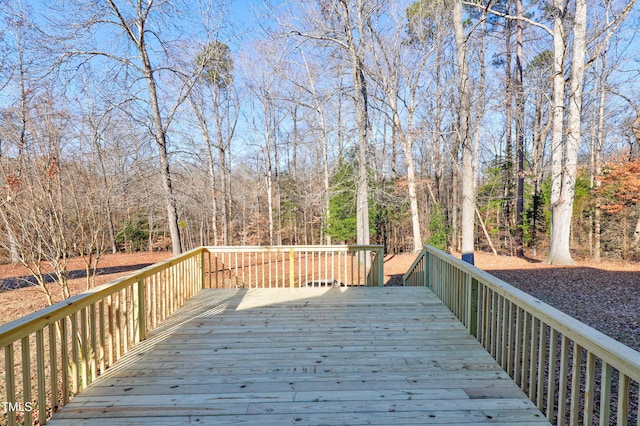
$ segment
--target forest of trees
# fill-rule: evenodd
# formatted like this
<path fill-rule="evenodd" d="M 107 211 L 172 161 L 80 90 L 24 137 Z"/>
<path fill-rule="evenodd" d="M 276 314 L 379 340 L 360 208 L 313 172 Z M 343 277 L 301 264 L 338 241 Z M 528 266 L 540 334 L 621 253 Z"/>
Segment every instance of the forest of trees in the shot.
<path fill-rule="evenodd" d="M 640 95 L 637 29 L 639 16 L 633 0 L 471 0 L 318 0 L 243 2 L 167 0 L 123 1 L 112 0 L 24 1 L 3 1 L 0 41 L 0 254 L 4 262 L 22 263 L 36 271 L 46 261 L 63 275 L 68 257 L 83 255 L 89 268 L 106 252 L 173 249 L 174 254 L 199 245 L 245 245 L 379 243 L 390 253 L 418 250 L 424 242 L 460 252 L 471 262 L 474 250 L 489 250 L 570 265 L 573 255 L 635 259 L 640 252 Z"/>

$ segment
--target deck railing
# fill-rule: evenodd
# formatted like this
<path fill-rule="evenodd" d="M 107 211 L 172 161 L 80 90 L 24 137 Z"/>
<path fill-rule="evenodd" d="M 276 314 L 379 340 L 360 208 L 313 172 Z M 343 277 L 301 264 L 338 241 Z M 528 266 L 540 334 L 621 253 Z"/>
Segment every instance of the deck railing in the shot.
<path fill-rule="evenodd" d="M 135 344 L 146 338 L 146 334 L 175 311 L 202 288 L 202 249 L 197 249 L 177 257 L 145 268 L 133 274 L 74 296 L 0 327 L 0 348 L 4 355 L 2 377 L 5 384 L 4 392 L 0 391 L 0 399 L 4 404 L 2 423 L 13 425 L 17 423 L 32 424 L 37 417 L 41 425 L 75 395 L 90 384 L 110 366 L 129 351 Z"/>
<path fill-rule="evenodd" d="M 383 286 L 383 245 L 350 246 L 302 246 L 246 247 L 206 247 L 205 262 L 206 276 L 205 287 L 210 288 L 237 287 L 293 287 L 316 286 Z"/>
<path fill-rule="evenodd" d="M 547 417 L 554 424 L 588 425 L 595 424 L 640 425 L 638 407 L 640 375 L 640 353 L 603 334 L 516 288 L 471 265 L 432 247 L 426 245 L 404 277 L 405 285 L 427 286 L 445 303 Z"/>
<path fill-rule="evenodd" d="M 0 382 L 5 383 L 0 392 L 2 411 L 0 425 L 31 424 L 37 419 L 41 425 L 79 392 L 89 385 L 165 319 L 203 288 L 222 287 L 281 287 L 325 285 L 383 285 L 383 246 L 336 246 L 294 247 L 201 247 L 77 295 L 0 327 Z"/>

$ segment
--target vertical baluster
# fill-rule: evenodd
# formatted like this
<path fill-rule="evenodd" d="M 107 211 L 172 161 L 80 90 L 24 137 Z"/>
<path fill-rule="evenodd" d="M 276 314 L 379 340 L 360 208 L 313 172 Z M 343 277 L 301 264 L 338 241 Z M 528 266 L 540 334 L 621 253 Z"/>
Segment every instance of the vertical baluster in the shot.
<path fill-rule="evenodd" d="M 246 286 L 245 277 L 245 268 L 246 262 L 245 260 L 246 254 L 243 250 L 241 257 L 241 261 L 242 261 L 240 268 L 241 272 L 241 276 L 242 286 L 244 287 Z"/>
<path fill-rule="evenodd" d="M 219 257 L 219 253 L 216 253 L 215 256 L 215 288 L 219 288 L 220 284 L 219 279 L 220 281 L 220 272 Z"/>
<path fill-rule="evenodd" d="M 505 297 L 501 295 L 497 295 L 497 299 L 496 326 L 496 344 L 495 355 L 494 357 L 499 364 L 503 366 L 503 360 L 502 356 L 504 344 L 504 332 L 505 334 L 504 321 L 505 316 L 504 313 L 504 307 L 506 302 Z"/>
<path fill-rule="evenodd" d="M 71 315 L 71 343 L 72 361 L 71 365 L 72 381 L 72 394 L 75 396 L 79 391 L 80 387 L 80 383 L 79 350 L 79 339 L 77 319 L 77 313 L 74 311 Z"/>
<path fill-rule="evenodd" d="M 514 364 L 515 350 L 515 341 L 516 337 L 514 315 L 518 312 L 515 304 L 509 301 L 508 308 L 507 318 L 508 320 L 506 325 L 507 327 L 507 344 L 504 346 L 507 351 L 507 358 L 506 371 L 511 377 L 515 377 L 515 368 Z"/>
<path fill-rule="evenodd" d="M 568 338 L 564 335 L 562 335 L 561 342 L 560 367 L 559 377 L 558 402 L 558 424 L 564 424 L 566 416 L 566 403 L 568 391 L 568 363 L 570 347 Z"/>
<path fill-rule="evenodd" d="M 345 286 L 349 286 L 348 271 L 348 258 L 349 254 L 346 250 L 343 255 L 343 265 L 344 269 L 343 282 Z"/>
<path fill-rule="evenodd" d="M 14 347 L 14 343 L 5 346 L 5 373 L 6 377 L 5 379 L 6 397 L 8 403 L 15 404 L 16 400 L 15 378 Z M 8 415 L 8 425 L 12 426 L 16 424 L 16 412 L 13 410 L 8 410 L 7 417 Z"/>
<path fill-rule="evenodd" d="M 114 333 L 113 333 L 115 340 L 115 357 L 113 361 L 114 362 L 122 357 L 122 352 L 121 313 L 120 291 L 113 293 L 113 306 L 114 314 L 113 312 L 114 320 Z"/>
<path fill-rule="evenodd" d="M 98 353 L 97 338 L 98 327 L 97 320 L 96 305 L 92 303 L 89 307 L 89 365 L 90 369 L 89 374 L 89 384 L 96 378 L 97 374 L 97 361 L 96 354 Z"/>
<path fill-rule="evenodd" d="M 629 405 L 630 387 L 630 381 L 628 376 L 619 371 L 618 401 L 617 406 L 617 426 L 627 426 L 628 422 Z"/>
<path fill-rule="evenodd" d="M 149 294 L 150 302 L 150 324 L 151 330 L 156 328 L 158 323 L 158 313 L 159 309 L 158 304 L 158 296 L 159 292 L 157 286 L 157 273 L 156 273 L 149 277 L 149 288 L 150 296 Z M 203 265 L 204 268 L 204 262 Z"/>
<path fill-rule="evenodd" d="M 540 324 L 540 320 L 532 316 L 531 327 L 530 343 L 529 366 L 529 375 L 528 379 L 529 385 L 528 393 L 529 397 L 532 401 L 536 401 L 536 396 L 538 380 L 537 381 L 538 371 L 538 361 L 540 346 L 539 347 Z"/>
<path fill-rule="evenodd" d="M 123 355 L 127 353 L 129 349 L 129 343 L 131 336 L 130 327 L 132 326 L 132 322 L 130 319 L 131 312 L 130 312 L 130 305 L 128 300 L 129 294 L 129 287 L 127 287 L 121 291 L 121 302 L 122 304 L 121 309 L 122 319 L 123 351 Z"/>
<path fill-rule="evenodd" d="M 489 353 L 491 352 L 491 344 L 492 340 L 491 331 L 492 327 L 491 320 L 491 305 L 492 297 L 491 295 L 492 291 L 486 286 L 482 285 L 480 294 L 481 300 L 482 311 L 481 316 L 481 332 L 482 338 L 481 342 L 486 351 Z"/>
<path fill-rule="evenodd" d="M 67 404 L 69 399 L 69 373 L 70 369 L 69 362 L 69 344 L 73 345 L 73 338 L 69 341 L 67 322 L 66 317 L 59 320 L 61 348 L 61 381 L 62 403 L 63 406 Z"/>
<path fill-rule="evenodd" d="M 27 402 L 32 402 L 31 392 L 32 388 L 31 373 L 30 339 L 27 335 L 26 336 L 21 339 L 22 368 L 23 392 L 23 404 Z M 30 410 L 24 410 L 24 424 L 32 424 L 32 414 Z"/>
<path fill-rule="evenodd" d="M 59 401 L 58 396 L 58 364 L 57 347 L 56 324 L 52 324 L 48 326 L 49 354 L 50 385 L 51 390 L 52 413 L 56 413 Z"/>
<path fill-rule="evenodd" d="M 42 329 L 37 330 L 35 335 L 36 343 L 36 356 L 37 376 L 38 412 L 41 425 L 46 418 L 47 413 L 46 390 L 45 361 L 44 330 Z"/>
<path fill-rule="evenodd" d="M 280 286 L 280 282 L 279 278 L 281 274 L 280 273 L 280 266 L 283 261 L 282 259 L 278 260 L 278 253 L 275 253 L 276 262 L 275 267 L 275 283 L 274 287 L 279 288 Z"/>
<path fill-rule="evenodd" d="M 301 287 L 303 286 L 302 271 L 302 252 L 298 252 L 297 254 L 297 258 L 298 266 L 297 265 L 298 271 L 298 286 Z"/>
<path fill-rule="evenodd" d="M 636 381 L 636 384 L 638 389 L 636 397 L 637 404 L 636 407 L 636 413 L 637 425 L 635 426 L 640 426 L 640 381 Z"/>
<path fill-rule="evenodd" d="M 517 384 L 521 386 L 521 371 L 523 367 L 521 358 L 522 352 L 522 330 L 523 326 L 521 321 L 522 311 L 520 307 L 517 307 L 515 312 L 516 316 L 516 320 L 515 324 L 516 328 L 514 346 L 515 350 L 514 359 L 514 375 L 513 377 Z"/>
<path fill-rule="evenodd" d="M 325 282 L 328 278 L 328 252 L 325 251 L 324 254 L 324 270 L 321 276 Z"/>
<path fill-rule="evenodd" d="M 357 281 L 358 285 L 361 285 L 362 284 L 361 273 L 362 263 L 363 265 L 362 253 L 359 249 L 357 252 L 358 259 L 357 266 L 358 279 Z"/>
<path fill-rule="evenodd" d="M 511 327 L 510 321 L 509 314 L 511 303 L 506 297 L 502 296 L 501 319 L 501 335 L 500 339 L 501 343 L 500 348 L 500 364 L 506 372 L 508 368 L 508 359 L 509 359 L 507 351 L 510 345 L 509 344 L 508 337 L 509 333 L 508 332 Z"/>
<path fill-rule="evenodd" d="M 289 280 L 290 282 L 289 287 L 294 289 L 295 285 L 295 257 L 294 248 L 290 246 L 289 251 Z"/>
<path fill-rule="evenodd" d="M 546 416 L 549 421 L 553 420 L 555 408 L 556 382 L 556 365 L 558 345 L 558 333 L 554 328 L 550 328 L 551 331 L 550 336 L 550 342 L 549 355 L 548 368 L 547 393 Z"/>
<path fill-rule="evenodd" d="M 249 253 L 248 259 L 249 257 L 248 264 L 248 272 L 249 284 L 249 288 L 252 288 L 253 286 L 252 273 L 252 263 L 253 253 Z"/>
<path fill-rule="evenodd" d="M 335 256 L 334 258 L 335 253 L 333 250 L 331 253 L 331 279 L 332 285 L 334 284 L 336 280 L 335 273 Z"/>
<path fill-rule="evenodd" d="M 105 310 L 105 300 L 101 299 L 98 306 L 99 326 L 99 364 L 100 374 L 103 374 L 105 370 L 106 346 L 106 333 Z"/>
<path fill-rule="evenodd" d="M 593 425 L 593 415 L 595 410 L 594 403 L 595 379 L 596 358 L 589 350 L 587 353 L 585 382 L 584 405 L 584 414 L 583 416 L 585 425 Z"/>
<path fill-rule="evenodd" d="M 524 320 L 523 332 L 522 347 L 522 367 L 520 384 L 521 388 L 526 393 L 529 385 L 528 381 L 529 377 L 528 373 L 529 373 L 530 360 L 529 359 L 530 354 L 531 340 L 532 316 L 527 312 L 523 310 Z"/>
<path fill-rule="evenodd" d="M 496 291 L 492 291 L 491 312 L 491 342 L 490 353 L 495 360 L 498 346 L 499 337 L 500 333 L 498 327 L 499 296 Z"/>
<path fill-rule="evenodd" d="M 268 253 L 268 264 L 269 288 L 273 287 L 272 286 L 272 253 L 270 250 Z"/>
<path fill-rule="evenodd" d="M 208 288 L 212 288 L 213 286 L 212 265 L 212 261 L 211 259 L 212 255 L 211 251 L 207 249 L 206 253 L 207 257 L 207 272 Z"/>
<path fill-rule="evenodd" d="M 547 340 L 548 334 L 547 332 L 548 326 L 543 322 L 540 323 L 539 349 L 538 366 L 537 368 L 538 372 L 537 395 L 536 404 L 539 409 L 543 411 L 544 397 L 545 368 L 546 365 L 548 347 Z M 549 365 L 549 368 L 553 368 L 554 366 Z"/>
<path fill-rule="evenodd" d="M 577 426 L 580 422 L 580 412 L 579 407 L 581 394 L 582 372 L 582 347 L 574 342 L 573 347 L 572 377 L 571 384 L 570 416 L 570 424 Z"/>

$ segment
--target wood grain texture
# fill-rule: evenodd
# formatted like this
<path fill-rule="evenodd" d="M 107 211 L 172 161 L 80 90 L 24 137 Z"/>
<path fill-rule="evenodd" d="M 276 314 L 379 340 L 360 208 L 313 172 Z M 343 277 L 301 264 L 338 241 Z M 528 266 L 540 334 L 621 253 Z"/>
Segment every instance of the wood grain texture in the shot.
<path fill-rule="evenodd" d="M 137 424 L 257 424 L 261 425 L 364 424 L 545 424 L 546 420 L 484 349 L 428 288 L 329 288 L 204 290 L 155 329 L 139 344 L 53 417 L 50 425 Z"/>

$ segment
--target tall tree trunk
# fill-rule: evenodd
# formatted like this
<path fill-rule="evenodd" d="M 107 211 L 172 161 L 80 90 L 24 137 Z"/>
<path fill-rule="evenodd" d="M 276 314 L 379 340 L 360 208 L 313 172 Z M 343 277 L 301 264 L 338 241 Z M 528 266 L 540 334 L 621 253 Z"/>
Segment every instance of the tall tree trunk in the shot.
<path fill-rule="evenodd" d="M 524 141 L 525 111 L 523 77 L 523 52 L 524 24 L 522 20 L 517 20 L 517 41 L 516 64 L 516 165 L 517 169 L 516 192 L 516 219 L 515 240 L 516 256 L 520 257 L 524 257 L 524 231 L 523 227 L 524 223 L 523 219 L 524 211 Z M 522 6 L 522 0 L 517 0 L 516 4 L 517 16 L 521 17 L 523 15 Z"/>
<path fill-rule="evenodd" d="M 550 252 L 548 261 L 553 264 L 560 265 L 568 265 L 574 263 L 570 253 L 571 222 L 573 209 L 577 171 L 578 150 L 581 143 L 581 121 L 583 82 L 586 47 L 586 25 L 587 7 L 586 0 L 577 0 L 574 19 L 573 38 L 573 47 L 571 67 L 571 77 L 567 123 L 566 140 L 564 148 L 564 163 L 560 177 L 560 185 L 559 198 L 552 200 L 552 223 Z"/>
<path fill-rule="evenodd" d="M 512 56 L 512 23 L 509 19 L 505 24 L 505 41 L 506 45 L 505 76 L 505 155 L 503 172 L 504 174 L 504 194 L 503 217 L 503 240 L 504 247 L 511 255 L 513 247 L 511 237 L 512 235 L 513 191 L 514 164 L 513 159 L 513 91 L 513 82 L 511 66 Z"/>
<path fill-rule="evenodd" d="M 569 235 L 563 231 L 563 227 L 569 230 L 570 226 L 570 217 L 568 223 L 562 211 L 565 207 L 566 200 L 562 200 L 562 183 L 564 163 L 564 121 L 564 109 L 565 91 L 564 76 L 565 46 L 563 24 L 564 24 L 565 4 L 564 0 L 553 0 L 554 12 L 553 38 L 554 48 L 553 81 L 553 102 L 551 160 L 551 192 L 550 196 L 551 210 L 551 246 L 547 261 L 554 264 L 564 264 L 571 263 L 572 259 L 569 250 Z"/>
<path fill-rule="evenodd" d="M 212 220 L 213 244 L 218 245 L 218 227 L 217 222 L 218 218 L 217 191 L 216 183 L 215 162 L 213 154 L 213 144 L 210 135 L 206 118 L 202 110 L 190 100 L 190 103 L 198 121 L 201 133 L 204 140 L 207 153 L 208 171 L 208 175 L 211 194 Z"/>
<path fill-rule="evenodd" d="M 229 199 L 228 172 L 226 157 L 226 140 L 223 131 L 223 122 L 220 110 L 221 106 L 220 101 L 220 88 L 216 86 L 214 90 L 213 98 L 214 104 L 214 116 L 216 124 L 217 146 L 218 153 L 219 171 L 220 190 L 222 197 L 221 221 L 222 227 L 222 244 L 227 247 L 230 243 L 229 234 L 229 216 L 230 214 Z"/>
<path fill-rule="evenodd" d="M 459 111 L 459 121 L 458 136 L 462 153 L 462 210 L 461 214 L 462 252 L 462 259 L 469 263 L 474 264 L 474 230 L 475 204 L 472 139 L 470 133 L 470 123 L 471 97 L 467 56 L 467 52 L 462 13 L 462 0 L 455 0 L 453 11 L 453 21 L 456 45 L 456 54 L 458 71 Z"/>
<path fill-rule="evenodd" d="M 351 63 L 351 70 L 353 81 L 354 97 L 356 120 L 358 131 L 358 175 L 356 205 L 357 236 L 356 240 L 358 245 L 366 245 L 370 244 L 368 200 L 368 183 L 367 160 L 368 134 L 368 96 L 364 70 L 363 59 L 354 38 L 349 9 L 349 3 L 345 0 L 340 0 L 342 7 L 342 15 L 345 27 L 346 42 Z M 362 0 L 357 1 L 358 14 L 362 13 Z M 359 32 L 361 37 L 365 34 L 360 27 Z M 362 22 L 362 16 L 359 16 L 359 21 Z"/>
<path fill-rule="evenodd" d="M 598 116 L 596 139 L 594 154 L 594 187 L 596 191 L 601 187 L 602 163 L 602 151 L 604 140 L 605 110 L 606 92 L 607 94 L 606 81 L 606 62 L 607 56 L 605 51 L 602 57 L 602 67 L 599 82 L 599 93 Z M 602 213 L 600 196 L 597 196 L 594 211 L 594 259 L 599 262 L 601 258 L 601 221 Z"/>
<path fill-rule="evenodd" d="M 166 139 L 166 134 L 159 106 L 155 80 L 150 62 L 144 42 L 143 34 L 140 34 L 140 39 L 138 46 L 141 56 L 144 76 L 147 83 L 154 124 L 154 135 L 158 148 L 161 165 L 161 172 L 169 227 L 172 240 L 172 249 L 174 257 L 181 254 L 183 250 L 182 243 L 178 221 L 177 202 L 173 188 Z"/>

